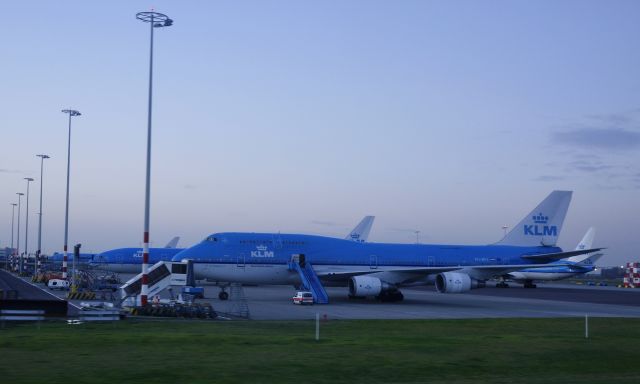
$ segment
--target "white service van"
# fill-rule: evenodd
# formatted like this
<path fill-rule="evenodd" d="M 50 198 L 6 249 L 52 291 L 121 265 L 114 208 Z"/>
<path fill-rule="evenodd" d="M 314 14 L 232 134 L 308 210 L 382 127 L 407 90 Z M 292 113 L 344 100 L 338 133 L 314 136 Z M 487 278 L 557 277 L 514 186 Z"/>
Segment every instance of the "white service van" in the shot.
<path fill-rule="evenodd" d="M 58 289 L 63 290 L 69 290 L 70 283 L 68 281 L 60 279 L 52 279 L 48 281 L 47 285 L 50 290 Z"/>

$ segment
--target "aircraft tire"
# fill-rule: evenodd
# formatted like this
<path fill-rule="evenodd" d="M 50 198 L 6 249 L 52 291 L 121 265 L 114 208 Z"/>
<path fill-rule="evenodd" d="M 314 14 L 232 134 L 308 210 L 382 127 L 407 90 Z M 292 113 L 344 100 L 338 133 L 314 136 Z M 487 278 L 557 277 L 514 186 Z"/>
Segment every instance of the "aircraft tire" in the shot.
<path fill-rule="evenodd" d="M 221 291 L 218 296 L 219 296 L 219 299 L 223 301 L 228 300 L 229 294 L 227 292 L 223 291 Z"/>

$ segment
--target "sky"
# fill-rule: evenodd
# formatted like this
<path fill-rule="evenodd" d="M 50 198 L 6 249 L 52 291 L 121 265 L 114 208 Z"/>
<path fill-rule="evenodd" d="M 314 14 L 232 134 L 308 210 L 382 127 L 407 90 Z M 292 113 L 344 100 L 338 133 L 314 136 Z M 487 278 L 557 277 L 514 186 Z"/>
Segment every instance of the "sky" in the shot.
<path fill-rule="evenodd" d="M 81 243 L 83 252 L 98 252 L 118 247 L 141 246 L 143 234 L 149 46 L 149 25 L 135 19 L 136 12 L 154 9 L 174 19 L 173 27 L 155 29 L 151 203 L 151 246 L 162 246 L 174 236 L 181 236 L 181 246 L 193 245 L 210 233 L 229 231 L 303 233 L 342 237 L 365 215 L 377 216 L 369 241 L 404 243 L 420 242 L 442 244 L 490 244 L 502 238 L 504 225 L 514 226 L 553 190 L 573 190 L 573 198 L 558 245 L 572 250 L 590 226 L 596 227 L 595 246 L 608 248 L 600 264 L 613 265 L 640 260 L 640 88 L 639 3 L 635 1 L 378 1 L 374 0 L 322 1 L 39 1 L 2 1 L 0 95 L 0 247 L 11 244 L 12 205 L 18 192 L 26 193 L 26 177 L 32 177 L 29 204 L 29 251 L 36 251 L 40 180 L 40 153 L 52 156 L 44 162 L 42 245 L 44 254 L 63 250 L 68 117 L 60 109 L 73 108 L 83 113 L 72 121 L 69 226 L 69 245 Z M 21 245 L 24 249 L 26 199 L 22 200 Z"/>

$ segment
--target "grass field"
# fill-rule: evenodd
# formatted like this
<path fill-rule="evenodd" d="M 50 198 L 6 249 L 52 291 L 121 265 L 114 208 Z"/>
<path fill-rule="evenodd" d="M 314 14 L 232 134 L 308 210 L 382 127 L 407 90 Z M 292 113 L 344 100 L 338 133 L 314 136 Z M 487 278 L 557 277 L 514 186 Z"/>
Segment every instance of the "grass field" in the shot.
<path fill-rule="evenodd" d="M 244 383 L 443 383 L 640 383 L 640 319 L 589 319 L 590 339 L 584 339 L 584 318 L 564 319 L 436 320 L 412 321 L 331 321 L 321 324 L 320 342 L 314 341 L 315 323 L 311 321 L 285 322 L 266 322 L 125 321 L 117 323 L 70 325 L 59 323 L 12 325 L 0 330 L 0 383 L 26 383 L 215 383 L 227 382 Z"/>

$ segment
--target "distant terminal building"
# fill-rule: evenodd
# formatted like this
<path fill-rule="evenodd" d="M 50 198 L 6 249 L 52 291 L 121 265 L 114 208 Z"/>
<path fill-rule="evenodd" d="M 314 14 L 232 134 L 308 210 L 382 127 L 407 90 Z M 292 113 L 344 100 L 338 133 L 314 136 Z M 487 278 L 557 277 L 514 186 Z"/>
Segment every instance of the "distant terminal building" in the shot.
<path fill-rule="evenodd" d="M 604 267 L 600 269 L 601 273 L 601 277 L 605 279 L 610 279 L 623 278 L 625 273 L 625 266 L 617 266 L 613 267 Z"/>

